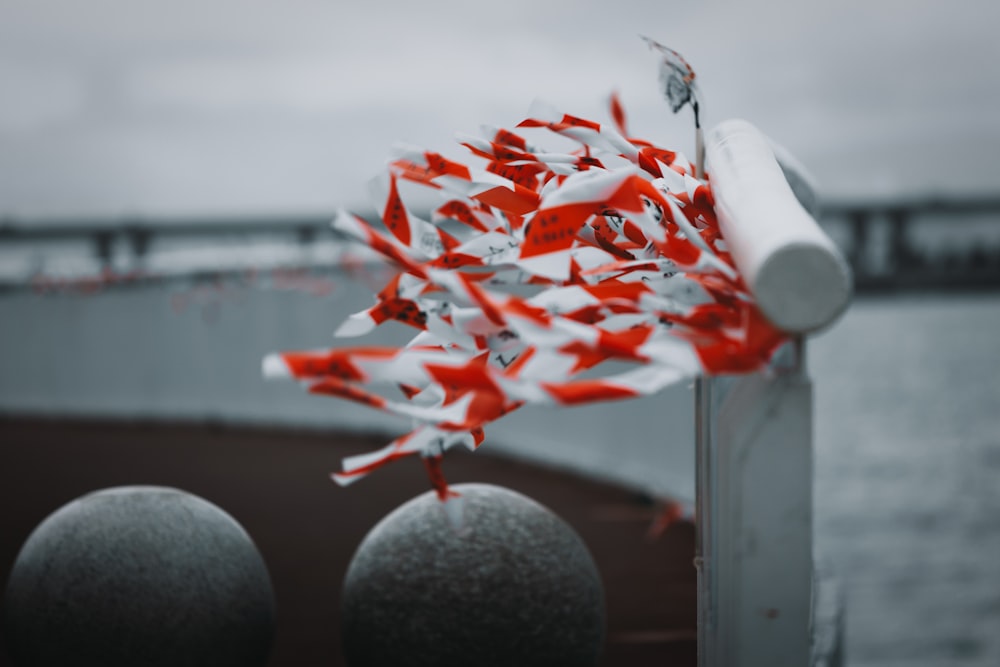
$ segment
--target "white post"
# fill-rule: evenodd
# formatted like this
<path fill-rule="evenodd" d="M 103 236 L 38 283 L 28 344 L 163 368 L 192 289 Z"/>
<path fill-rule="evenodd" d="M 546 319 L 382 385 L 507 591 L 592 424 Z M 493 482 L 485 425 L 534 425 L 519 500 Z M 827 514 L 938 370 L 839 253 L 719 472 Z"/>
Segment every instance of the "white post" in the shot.
<path fill-rule="evenodd" d="M 799 667 L 810 664 L 813 562 L 812 557 L 812 387 L 807 375 L 795 365 L 749 376 L 700 379 L 698 387 L 701 429 L 698 455 L 699 581 L 699 638 L 701 665 Z M 791 349 L 788 355 L 796 359 L 799 349 Z"/>
<path fill-rule="evenodd" d="M 697 486 L 697 563 L 699 580 L 699 664 L 703 667 L 805 667 L 813 662 L 812 443 L 812 384 L 805 371 L 803 334 L 830 324 L 846 307 L 851 294 L 851 274 L 839 252 L 795 197 L 765 137 L 746 121 L 728 121 L 714 128 L 707 137 L 706 154 L 721 228 L 734 259 L 765 316 L 794 337 L 765 371 L 745 376 L 700 378 L 696 384 Z"/>

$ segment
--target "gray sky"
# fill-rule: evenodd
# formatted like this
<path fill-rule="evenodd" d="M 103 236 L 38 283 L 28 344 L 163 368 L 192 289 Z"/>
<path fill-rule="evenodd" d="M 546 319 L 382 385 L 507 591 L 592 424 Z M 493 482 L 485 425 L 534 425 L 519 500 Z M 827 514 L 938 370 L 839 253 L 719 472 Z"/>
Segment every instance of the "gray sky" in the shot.
<path fill-rule="evenodd" d="M 730 117 L 746 117 L 791 150 L 813 173 L 829 196 L 980 192 L 1000 190 L 1000 4 L 989 0 L 671 2 L 508 0 L 502 3 L 446 2 L 340 2 L 313 0 L 0 0 L 0 215 L 328 213 L 336 206 L 365 204 L 368 180 L 382 167 L 393 142 L 407 142 L 462 156 L 452 137 L 456 131 L 475 132 L 482 122 L 511 126 L 523 118 L 532 100 L 540 97 L 571 113 L 606 121 L 606 96 L 617 88 L 628 107 L 631 133 L 692 154 L 690 109 L 673 118 L 658 93 L 656 59 L 636 36 L 641 32 L 681 51 L 697 71 L 708 125 Z"/>

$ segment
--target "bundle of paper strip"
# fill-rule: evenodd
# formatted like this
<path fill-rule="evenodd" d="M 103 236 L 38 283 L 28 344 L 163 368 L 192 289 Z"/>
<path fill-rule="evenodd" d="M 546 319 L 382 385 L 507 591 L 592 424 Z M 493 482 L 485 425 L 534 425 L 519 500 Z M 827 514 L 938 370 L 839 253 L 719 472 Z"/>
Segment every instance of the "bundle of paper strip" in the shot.
<path fill-rule="evenodd" d="M 525 404 L 573 405 L 648 395 L 697 375 L 748 372 L 762 367 L 785 339 L 759 312 L 733 264 L 716 222 L 709 176 L 702 173 L 700 150 L 694 166 L 681 154 L 628 135 L 622 104 L 612 95 L 610 126 L 575 117 L 536 103 L 517 131 L 486 127 L 481 137 L 461 136 L 460 140 L 482 164 L 473 167 L 426 150 L 402 148 L 375 184 L 383 229 L 343 210 L 332 223 L 338 231 L 368 246 L 399 268 L 371 308 L 348 317 L 335 334 L 360 337 L 389 319 L 414 327 L 418 333 L 403 347 L 346 347 L 269 355 L 264 361 L 264 375 L 302 380 L 310 392 L 347 399 L 414 420 L 414 429 L 378 451 L 345 459 L 334 479 L 345 486 L 398 457 L 422 454 L 441 500 L 452 497 L 439 467 L 443 451 L 460 444 L 474 450 L 484 441 L 484 426 Z M 662 55 L 663 90 L 675 111 L 689 102 L 698 117 L 693 71 L 675 52 L 651 43 Z M 422 220 L 404 200 L 408 188 L 433 194 L 439 203 Z M 526 132 L 560 135 L 573 146 L 565 152 L 549 152 L 527 141 Z"/>

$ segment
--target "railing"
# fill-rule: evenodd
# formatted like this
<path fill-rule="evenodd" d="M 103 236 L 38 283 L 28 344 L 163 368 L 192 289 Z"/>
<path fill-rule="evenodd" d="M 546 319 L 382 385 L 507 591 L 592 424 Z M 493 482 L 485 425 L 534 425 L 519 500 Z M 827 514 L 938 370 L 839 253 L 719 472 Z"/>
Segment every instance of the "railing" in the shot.
<path fill-rule="evenodd" d="M 805 367 L 805 336 L 832 323 L 847 308 L 852 292 L 850 271 L 843 257 L 802 204 L 815 200 L 788 164 L 779 165 L 766 137 L 745 121 L 726 121 L 707 134 L 706 148 L 721 229 L 741 274 L 765 316 L 793 338 L 764 371 L 747 375 L 697 378 L 695 406 L 699 665 L 703 667 L 742 666 L 800 667 L 834 662 L 839 649 L 839 615 L 824 619 L 817 603 L 822 596 L 815 572 L 812 533 L 812 384 Z M 817 636 L 834 636 L 832 646 L 822 646 Z"/>

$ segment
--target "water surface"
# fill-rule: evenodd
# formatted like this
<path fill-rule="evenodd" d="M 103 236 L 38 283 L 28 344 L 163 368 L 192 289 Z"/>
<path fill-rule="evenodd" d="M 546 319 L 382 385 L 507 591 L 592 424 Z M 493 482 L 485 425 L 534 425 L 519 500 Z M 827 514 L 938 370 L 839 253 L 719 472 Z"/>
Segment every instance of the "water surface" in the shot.
<path fill-rule="evenodd" d="M 1000 664 L 1000 295 L 859 299 L 841 322 L 811 343 L 810 362 L 816 388 L 816 540 L 820 551 L 838 571 L 846 593 L 848 663 L 867 667 Z"/>

